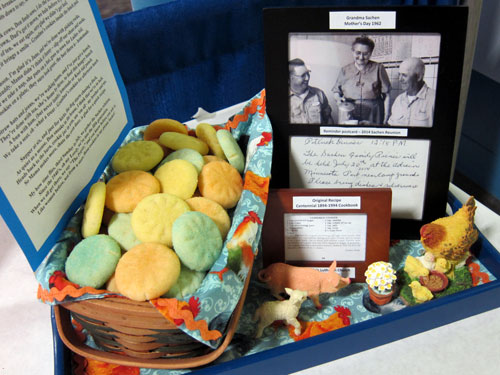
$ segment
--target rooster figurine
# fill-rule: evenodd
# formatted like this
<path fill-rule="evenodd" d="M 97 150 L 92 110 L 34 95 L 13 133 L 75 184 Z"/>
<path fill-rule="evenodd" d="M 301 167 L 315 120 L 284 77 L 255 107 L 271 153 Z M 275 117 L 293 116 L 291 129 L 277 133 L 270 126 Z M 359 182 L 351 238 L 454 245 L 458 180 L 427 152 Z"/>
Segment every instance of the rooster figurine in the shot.
<path fill-rule="evenodd" d="M 437 258 L 445 258 L 454 266 L 466 260 L 469 255 L 469 250 L 471 246 L 478 238 L 478 232 L 474 227 L 474 217 L 476 208 L 474 198 L 471 196 L 463 206 L 451 216 L 440 218 L 428 224 L 423 225 L 420 230 L 421 242 L 425 250 L 431 252 Z"/>
<path fill-rule="evenodd" d="M 249 211 L 247 215 L 238 226 L 229 242 L 227 244 L 228 253 L 226 265 L 222 270 L 211 272 L 218 275 L 220 280 L 223 281 L 223 274 L 231 270 L 243 281 L 254 259 L 254 254 L 252 248 L 252 246 L 258 233 L 259 226 L 263 223 L 254 211 Z"/>

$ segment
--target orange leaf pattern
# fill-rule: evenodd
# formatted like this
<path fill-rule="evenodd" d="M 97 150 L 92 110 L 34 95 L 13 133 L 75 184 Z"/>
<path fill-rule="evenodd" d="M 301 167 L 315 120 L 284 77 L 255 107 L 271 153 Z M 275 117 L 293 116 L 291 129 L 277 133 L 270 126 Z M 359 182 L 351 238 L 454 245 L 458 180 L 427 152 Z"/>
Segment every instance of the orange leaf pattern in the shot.
<path fill-rule="evenodd" d="M 244 189 L 248 190 L 260 198 L 264 204 L 267 204 L 269 185 L 270 181 L 270 177 L 262 177 L 252 172 L 252 171 L 248 170 L 245 174 L 244 185 Z"/>
<path fill-rule="evenodd" d="M 158 310 L 164 316 L 176 325 L 176 321 L 181 320 L 185 323 L 186 327 L 190 330 L 199 330 L 200 333 L 203 339 L 208 341 L 217 339 L 223 336 L 220 331 L 214 330 L 209 330 L 207 322 L 203 320 L 194 321 L 194 314 L 189 304 L 183 301 L 178 301 L 177 299 L 169 298 L 159 298 L 150 301 Z"/>
<path fill-rule="evenodd" d="M 140 375 L 140 368 L 120 365 L 107 363 L 95 360 L 88 358 L 84 358 L 74 354 L 74 359 L 77 365 L 75 369 L 75 375 Z"/>
<path fill-rule="evenodd" d="M 244 122 L 248 120 L 250 114 L 254 114 L 258 112 L 261 116 L 264 116 L 266 109 L 266 101 L 265 90 L 262 90 L 261 95 L 253 99 L 248 106 L 244 107 L 243 114 L 239 114 L 235 115 L 233 119 L 228 121 L 226 124 L 226 129 L 228 130 L 231 128 L 237 128 L 240 122 Z"/>
<path fill-rule="evenodd" d="M 78 298 L 85 294 L 99 295 L 109 293 L 107 290 L 100 290 L 90 287 L 81 287 L 78 285 L 67 280 L 64 273 L 61 271 L 55 271 L 49 280 L 50 289 L 46 291 L 39 283 L 37 294 L 37 298 L 43 302 L 53 302 L 56 300 L 60 302 L 64 300 L 67 297 Z"/>
<path fill-rule="evenodd" d="M 299 321 L 302 327 L 302 333 L 299 335 L 295 335 L 294 331 L 294 327 L 290 325 L 288 327 L 290 337 L 296 341 L 302 340 L 307 338 L 338 329 L 350 325 L 350 320 L 348 317 L 351 313 L 348 308 L 343 307 L 339 306 L 334 309 L 338 311 L 331 315 L 325 320 L 317 322 L 303 322 Z"/>

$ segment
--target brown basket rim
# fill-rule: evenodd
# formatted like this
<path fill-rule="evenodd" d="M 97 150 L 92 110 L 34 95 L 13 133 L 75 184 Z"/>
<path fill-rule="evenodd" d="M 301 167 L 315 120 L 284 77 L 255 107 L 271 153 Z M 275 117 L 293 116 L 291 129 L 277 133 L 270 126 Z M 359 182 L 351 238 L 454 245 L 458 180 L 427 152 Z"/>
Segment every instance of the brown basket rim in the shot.
<path fill-rule="evenodd" d="M 249 269 L 239 302 L 235 308 L 228 324 L 227 332 L 220 346 L 208 353 L 198 356 L 186 358 L 162 358 L 156 359 L 136 358 L 114 353 L 106 352 L 90 347 L 81 342 L 74 329 L 71 322 L 70 311 L 62 305 L 54 305 L 54 316 L 58 333 L 64 344 L 73 352 L 83 357 L 113 364 L 143 368 L 168 369 L 184 369 L 202 366 L 214 361 L 225 351 L 232 339 L 236 330 L 243 307 L 249 284 L 253 265 L 251 265 Z M 79 302 L 72 302 L 72 304 L 83 302 L 84 300 Z M 118 298 L 116 297 L 107 297 L 110 298 Z"/>

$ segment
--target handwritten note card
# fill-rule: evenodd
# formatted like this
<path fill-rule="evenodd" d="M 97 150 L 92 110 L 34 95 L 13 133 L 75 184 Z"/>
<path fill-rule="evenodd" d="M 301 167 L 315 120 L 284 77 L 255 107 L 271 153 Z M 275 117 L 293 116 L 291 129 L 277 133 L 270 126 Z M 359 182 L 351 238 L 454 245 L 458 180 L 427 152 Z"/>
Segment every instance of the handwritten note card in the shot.
<path fill-rule="evenodd" d="M 422 220 L 423 213 L 430 141 L 424 140 L 335 137 L 316 137 L 299 136 L 290 138 L 290 188 L 392 188 L 392 218 L 409 219 Z"/>

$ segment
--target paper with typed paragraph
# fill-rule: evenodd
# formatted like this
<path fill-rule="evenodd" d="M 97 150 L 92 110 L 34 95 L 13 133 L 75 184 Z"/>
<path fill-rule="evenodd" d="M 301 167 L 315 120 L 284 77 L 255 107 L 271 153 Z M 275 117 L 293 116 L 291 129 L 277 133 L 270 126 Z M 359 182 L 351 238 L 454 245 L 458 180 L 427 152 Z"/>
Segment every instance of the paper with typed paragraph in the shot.
<path fill-rule="evenodd" d="M 75 0 L 71 1 L 58 0 L 22 1 L 0 0 L 0 165 L 3 175 L 1 186 L 2 192 L 26 231 L 34 246 L 38 250 L 76 197 L 89 182 L 112 143 L 116 141 L 127 122 L 126 110 L 91 7 L 88 1 Z"/>

